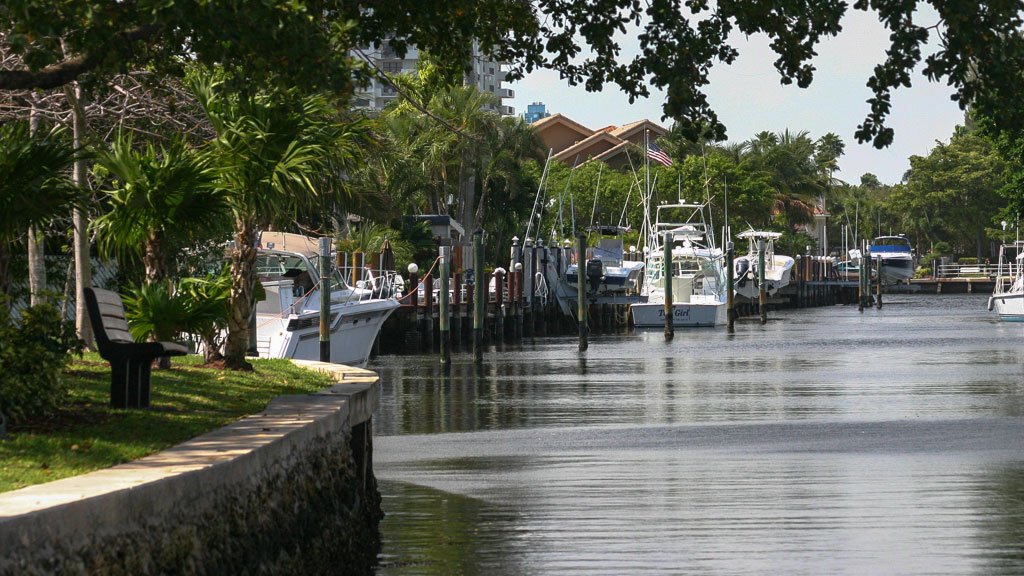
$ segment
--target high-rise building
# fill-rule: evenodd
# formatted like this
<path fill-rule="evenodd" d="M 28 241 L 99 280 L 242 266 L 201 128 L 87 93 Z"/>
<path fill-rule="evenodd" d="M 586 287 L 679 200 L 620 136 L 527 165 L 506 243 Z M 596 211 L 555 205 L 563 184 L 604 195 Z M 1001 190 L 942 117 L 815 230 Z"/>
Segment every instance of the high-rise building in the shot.
<path fill-rule="evenodd" d="M 527 106 L 527 111 L 522 115 L 527 124 L 531 124 L 543 118 L 549 117 L 550 115 L 546 110 L 546 106 L 540 102 L 535 102 Z"/>
<path fill-rule="evenodd" d="M 514 98 L 514 90 L 501 86 L 507 74 L 502 69 L 502 63 L 493 60 L 481 51 L 478 43 L 474 40 L 471 52 L 471 66 L 463 81 L 468 85 L 475 85 L 480 91 L 492 93 L 502 100 Z M 386 40 L 381 46 L 364 48 L 360 52 L 381 70 L 391 76 L 415 71 L 419 56 L 419 50 L 413 45 L 409 46 L 404 57 L 399 57 Z M 369 86 L 356 89 L 356 106 L 380 110 L 399 95 L 390 84 L 375 77 Z M 489 109 L 504 116 L 515 115 L 515 108 L 500 104 Z"/>

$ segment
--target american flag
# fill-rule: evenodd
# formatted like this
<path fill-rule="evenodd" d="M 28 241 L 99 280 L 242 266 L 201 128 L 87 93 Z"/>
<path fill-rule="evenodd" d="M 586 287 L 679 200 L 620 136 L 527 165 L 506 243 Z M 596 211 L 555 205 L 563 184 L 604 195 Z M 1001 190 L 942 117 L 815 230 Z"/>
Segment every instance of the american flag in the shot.
<path fill-rule="evenodd" d="M 669 156 L 657 146 L 653 143 L 648 143 L 647 152 L 647 156 L 651 159 L 656 161 L 666 166 L 672 166 L 673 162 Z"/>

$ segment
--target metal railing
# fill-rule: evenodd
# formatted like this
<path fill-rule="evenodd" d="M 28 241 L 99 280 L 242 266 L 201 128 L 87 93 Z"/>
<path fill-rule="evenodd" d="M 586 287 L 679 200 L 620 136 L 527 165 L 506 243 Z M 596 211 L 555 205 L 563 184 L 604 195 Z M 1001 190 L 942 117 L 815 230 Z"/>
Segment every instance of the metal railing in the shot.
<path fill-rule="evenodd" d="M 993 279 L 1000 275 L 1013 275 L 1004 268 L 1001 272 L 996 264 L 964 264 L 955 263 L 936 266 L 935 273 L 935 278 L 986 278 Z"/>

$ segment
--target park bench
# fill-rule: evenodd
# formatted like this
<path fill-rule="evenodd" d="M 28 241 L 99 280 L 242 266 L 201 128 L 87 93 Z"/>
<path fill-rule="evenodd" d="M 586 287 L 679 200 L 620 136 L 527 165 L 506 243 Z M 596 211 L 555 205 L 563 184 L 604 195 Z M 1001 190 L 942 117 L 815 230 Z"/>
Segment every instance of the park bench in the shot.
<path fill-rule="evenodd" d="M 96 288 L 85 288 L 85 300 L 100 356 L 111 363 L 111 407 L 116 408 L 144 408 L 150 405 L 150 382 L 152 362 L 158 357 L 186 355 L 187 350 L 184 346 L 171 342 L 136 342 L 132 339 L 125 315 L 122 299 L 116 292 Z"/>

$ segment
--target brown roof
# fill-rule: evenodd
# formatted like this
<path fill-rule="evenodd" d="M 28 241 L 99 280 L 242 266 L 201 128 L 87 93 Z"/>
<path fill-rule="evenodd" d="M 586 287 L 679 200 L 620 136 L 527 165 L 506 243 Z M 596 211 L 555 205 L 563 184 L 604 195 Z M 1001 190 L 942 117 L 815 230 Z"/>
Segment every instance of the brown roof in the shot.
<path fill-rule="evenodd" d="M 605 143 L 611 146 L 615 146 L 619 144 L 621 140 L 605 132 L 599 131 L 554 155 L 554 158 L 560 160 L 567 162 L 571 160 L 578 154 L 592 147 Z M 597 154 L 605 153 L 606 148 Z M 586 161 L 587 157 L 582 160 Z"/>
<path fill-rule="evenodd" d="M 552 124 L 559 123 L 574 129 L 584 136 L 590 136 L 594 131 L 579 123 L 559 113 L 557 113 L 550 116 L 537 120 L 530 125 L 538 132 L 542 131 L 548 126 Z"/>

